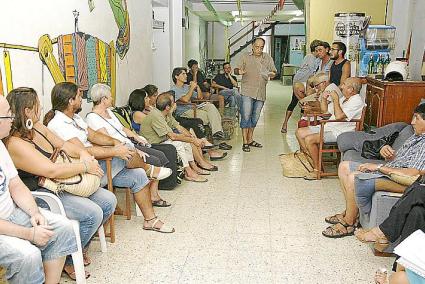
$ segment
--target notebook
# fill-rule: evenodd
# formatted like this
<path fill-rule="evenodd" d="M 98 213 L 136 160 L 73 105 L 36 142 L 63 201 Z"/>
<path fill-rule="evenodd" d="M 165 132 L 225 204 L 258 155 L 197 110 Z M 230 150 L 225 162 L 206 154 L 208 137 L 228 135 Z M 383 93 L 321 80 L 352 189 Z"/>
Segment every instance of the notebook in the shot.
<path fill-rule="evenodd" d="M 394 249 L 394 253 L 400 256 L 400 257 L 397 261 L 399 264 L 421 276 L 425 278 L 425 234 L 422 230 L 417 230 L 408 237 L 402 242 Z"/>

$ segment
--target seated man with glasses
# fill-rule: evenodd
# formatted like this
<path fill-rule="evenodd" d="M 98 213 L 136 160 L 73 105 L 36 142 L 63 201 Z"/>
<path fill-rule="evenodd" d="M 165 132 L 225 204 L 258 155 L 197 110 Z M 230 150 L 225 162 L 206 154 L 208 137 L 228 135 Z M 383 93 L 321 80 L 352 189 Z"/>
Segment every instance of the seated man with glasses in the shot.
<path fill-rule="evenodd" d="M 359 92 L 361 88 L 361 84 L 359 78 L 349 78 L 341 85 L 343 97 L 342 95 L 341 99 L 336 91 L 328 92 L 323 92 L 320 101 L 321 113 L 331 113 L 330 120 L 343 120 L 347 121 L 346 123 L 334 122 L 325 123 L 324 134 L 324 142 L 336 142 L 338 136 L 342 133 L 355 130 L 356 124 L 355 122 L 347 122 L 353 119 L 360 119 L 364 103 L 363 99 L 360 97 Z M 296 136 L 302 152 L 312 158 L 314 171 L 304 178 L 310 180 L 317 178 L 317 172 L 319 169 L 318 161 L 320 138 L 320 125 L 315 126 L 310 126 L 297 129 Z M 328 101 L 330 97 L 331 102 Z"/>
<path fill-rule="evenodd" d="M 334 60 L 330 68 L 330 72 L 329 76 L 330 80 L 330 83 L 334 83 L 335 85 L 340 86 L 346 79 L 350 77 L 351 73 L 351 66 L 350 61 L 344 58 L 347 49 L 345 44 L 341 42 L 333 42 L 330 52 L 330 59 Z"/>

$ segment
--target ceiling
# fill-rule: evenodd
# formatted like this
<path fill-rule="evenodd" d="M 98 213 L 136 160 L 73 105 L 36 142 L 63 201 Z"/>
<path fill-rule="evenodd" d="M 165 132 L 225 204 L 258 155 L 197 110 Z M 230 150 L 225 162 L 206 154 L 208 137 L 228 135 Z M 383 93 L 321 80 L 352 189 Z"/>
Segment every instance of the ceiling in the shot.
<path fill-rule="evenodd" d="M 218 21 L 220 20 L 230 22 L 240 21 L 238 9 L 236 0 L 208 0 L 217 13 L 217 16 L 206 7 L 203 0 L 187 0 L 187 5 L 193 12 L 206 21 Z M 278 0 L 241 0 L 242 20 L 246 22 L 249 21 L 260 21 L 268 16 L 278 3 Z M 284 7 L 282 10 L 276 12 L 274 16 L 271 20 L 285 22 L 304 22 L 304 14 L 297 7 L 294 2 L 301 2 L 298 0 L 285 0 Z"/>

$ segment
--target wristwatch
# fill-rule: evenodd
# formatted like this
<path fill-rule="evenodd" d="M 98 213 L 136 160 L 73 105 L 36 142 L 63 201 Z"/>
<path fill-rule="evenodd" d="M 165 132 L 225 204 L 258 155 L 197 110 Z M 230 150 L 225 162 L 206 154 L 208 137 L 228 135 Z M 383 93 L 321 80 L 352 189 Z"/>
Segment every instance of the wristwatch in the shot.
<path fill-rule="evenodd" d="M 376 169 L 377 171 L 381 171 L 379 170 L 385 165 L 383 164 L 379 164 Z"/>

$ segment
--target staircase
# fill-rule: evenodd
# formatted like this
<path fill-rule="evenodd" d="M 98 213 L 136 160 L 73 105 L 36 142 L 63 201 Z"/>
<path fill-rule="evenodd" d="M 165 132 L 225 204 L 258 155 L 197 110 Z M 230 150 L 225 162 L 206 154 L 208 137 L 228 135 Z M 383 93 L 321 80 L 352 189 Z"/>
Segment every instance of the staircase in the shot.
<path fill-rule="evenodd" d="M 261 28 L 256 36 L 253 31 L 257 28 L 254 23 L 255 22 L 251 22 L 229 38 L 228 40 L 229 44 L 228 45 L 228 60 L 229 60 L 243 50 L 254 41 L 255 38 L 260 36 L 264 34 L 271 29 L 277 24 L 280 22 L 274 22 L 268 23 L 268 26 L 261 30 Z M 243 44 L 237 49 L 230 54 L 230 48 L 244 38 L 251 33 L 252 33 L 252 38 Z M 235 40 L 233 42 L 230 40 L 240 33 L 249 26 L 250 24 L 252 28 L 250 28 L 241 35 Z"/>

